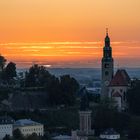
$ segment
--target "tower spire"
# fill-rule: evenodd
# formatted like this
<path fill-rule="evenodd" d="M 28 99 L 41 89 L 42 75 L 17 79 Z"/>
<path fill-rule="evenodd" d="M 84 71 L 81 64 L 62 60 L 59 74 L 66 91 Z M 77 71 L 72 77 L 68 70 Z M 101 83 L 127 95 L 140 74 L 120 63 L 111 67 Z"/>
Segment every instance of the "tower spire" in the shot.
<path fill-rule="evenodd" d="M 108 28 L 106 28 L 106 36 L 108 36 Z"/>
<path fill-rule="evenodd" d="M 110 47 L 110 39 L 108 35 L 108 28 L 106 28 L 106 32 L 105 43 L 105 47 Z"/>
<path fill-rule="evenodd" d="M 108 90 L 109 90 L 108 87 L 111 80 L 112 80 L 113 74 L 114 65 L 112 55 L 112 49 L 110 45 L 110 39 L 108 33 L 108 28 L 106 28 L 106 34 L 105 41 L 105 45 L 103 49 L 103 53 L 102 64 L 102 84 L 101 95 L 102 97 L 106 96 L 104 97 L 108 97 L 110 96 Z"/>

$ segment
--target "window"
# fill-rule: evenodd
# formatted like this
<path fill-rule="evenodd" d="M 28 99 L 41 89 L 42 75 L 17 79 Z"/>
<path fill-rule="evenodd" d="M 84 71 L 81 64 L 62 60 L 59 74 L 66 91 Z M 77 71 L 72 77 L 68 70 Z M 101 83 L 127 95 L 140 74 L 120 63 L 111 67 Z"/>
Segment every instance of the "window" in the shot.
<path fill-rule="evenodd" d="M 109 72 L 107 71 L 105 71 L 105 76 L 108 76 Z"/>
<path fill-rule="evenodd" d="M 105 64 L 105 68 L 109 68 L 109 64 Z"/>

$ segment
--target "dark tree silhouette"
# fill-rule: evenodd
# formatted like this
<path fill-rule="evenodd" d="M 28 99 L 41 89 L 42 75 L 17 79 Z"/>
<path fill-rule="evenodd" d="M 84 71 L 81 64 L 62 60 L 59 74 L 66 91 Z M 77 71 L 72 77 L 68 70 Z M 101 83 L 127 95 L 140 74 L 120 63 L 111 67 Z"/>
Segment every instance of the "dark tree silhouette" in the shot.
<path fill-rule="evenodd" d="M 2 139 L 5 140 L 11 140 L 10 136 L 8 135 L 4 135 L 6 136 Z"/>
<path fill-rule="evenodd" d="M 9 80 L 14 78 L 15 76 L 16 78 L 16 64 L 12 62 L 9 62 L 6 67 L 4 71 L 6 79 Z"/>
<path fill-rule="evenodd" d="M 3 57 L 5 56 L 0 55 L 0 70 L 4 71 L 3 70 L 4 68 L 7 60 Z"/>
<path fill-rule="evenodd" d="M 72 77 L 69 76 L 71 75 L 63 75 L 65 76 L 61 76 L 60 79 L 60 87 L 62 95 L 62 103 L 66 105 L 74 105 L 74 104 L 76 100 L 76 94 L 79 88 L 79 83 Z"/>
<path fill-rule="evenodd" d="M 46 69 L 44 66 L 40 66 L 36 64 L 32 66 L 29 70 L 29 72 L 26 72 L 25 82 L 25 86 L 28 87 L 38 87 L 42 86 L 43 87 L 50 77 L 51 75 Z"/>
<path fill-rule="evenodd" d="M 129 111 L 132 113 L 138 115 L 140 115 L 140 80 L 137 80 L 137 79 L 133 81 L 132 84 L 132 88 L 128 91 L 127 96 Z"/>
<path fill-rule="evenodd" d="M 34 133 L 30 135 L 25 139 L 28 140 L 41 140 L 41 138 L 36 135 L 38 134 Z"/>
<path fill-rule="evenodd" d="M 24 137 L 19 129 L 15 129 L 13 132 L 13 139 L 16 140 L 24 140 Z"/>
<path fill-rule="evenodd" d="M 102 100 L 98 107 L 94 110 L 95 114 L 94 119 L 93 126 L 96 130 L 96 133 L 99 134 L 104 130 L 109 128 L 113 128 L 119 132 L 124 131 L 122 130 L 127 130 L 129 125 L 130 120 L 130 116 L 127 113 L 119 112 L 118 111 L 114 105 L 114 103 L 108 99 L 104 99 L 104 101 Z"/>

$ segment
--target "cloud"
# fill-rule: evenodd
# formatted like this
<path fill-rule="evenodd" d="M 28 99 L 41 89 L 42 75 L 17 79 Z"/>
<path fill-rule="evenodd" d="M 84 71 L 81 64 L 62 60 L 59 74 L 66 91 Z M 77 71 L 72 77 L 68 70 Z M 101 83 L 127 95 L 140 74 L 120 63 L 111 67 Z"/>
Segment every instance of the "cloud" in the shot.
<path fill-rule="evenodd" d="M 38 43 L 4 43 L 0 44 L 0 48 L 1 54 L 3 54 L 8 60 L 12 60 L 16 62 L 18 62 L 18 66 L 25 65 L 30 65 L 34 62 L 45 65 L 51 65 L 52 67 L 63 66 L 68 66 L 72 67 L 72 65 L 79 66 L 83 66 L 87 65 L 91 66 L 92 64 L 95 65 L 95 64 L 99 66 L 100 65 L 100 61 L 102 57 L 102 51 L 104 44 L 104 42 L 97 42 L 50 42 L 44 43 L 46 42 Z M 121 59 L 122 57 L 123 59 L 127 58 L 127 60 L 130 58 L 140 58 L 139 53 L 140 49 L 139 44 L 140 46 L 140 42 L 136 41 L 129 41 L 123 42 L 119 41 L 115 41 L 111 43 L 113 51 L 113 57 Z M 55 62 L 59 62 L 56 65 Z"/>

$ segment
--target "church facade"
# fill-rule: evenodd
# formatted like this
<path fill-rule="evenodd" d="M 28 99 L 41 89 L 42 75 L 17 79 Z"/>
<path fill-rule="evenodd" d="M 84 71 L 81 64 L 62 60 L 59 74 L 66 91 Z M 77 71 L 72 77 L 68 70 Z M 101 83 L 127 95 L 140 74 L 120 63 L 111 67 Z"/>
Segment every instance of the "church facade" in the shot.
<path fill-rule="evenodd" d="M 126 71 L 127 70 L 122 69 L 118 69 L 114 76 L 114 61 L 112 55 L 112 47 L 110 45 L 110 39 L 107 30 L 105 40 L 105 44 L 103 50 L 102 67 L 101 87 L 101 98 L 106 98 L 106 97 L 114 99 L 119 110 L 123 110 L 127 107 L 126 100 L 126 96 L 127 92 L 131 85 L 131 81 L 129 76 Z"/>
<path fill-rule="evenodd" d="M 118 69 L 116 73 L 111 81 L 109 85 L 109 97 L 114 99 L 116 102 L 117 106 L 119 110 L 125 110 L 127 107 L 127 101 L 126 96 L 127 92 L 129 89 L 131 85 L 131 81 L 129 76 L 126 71 L 127 70 L 122 69 Z"/>

